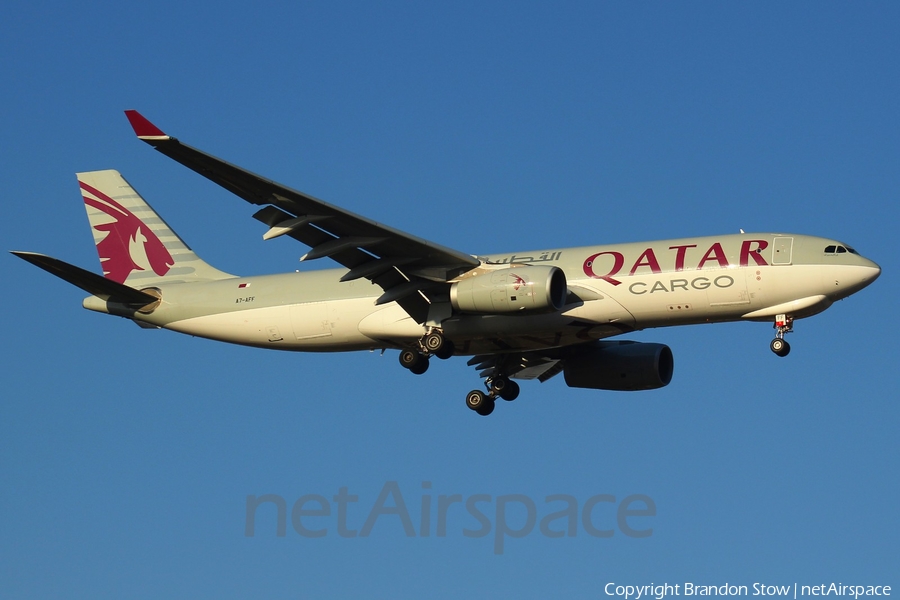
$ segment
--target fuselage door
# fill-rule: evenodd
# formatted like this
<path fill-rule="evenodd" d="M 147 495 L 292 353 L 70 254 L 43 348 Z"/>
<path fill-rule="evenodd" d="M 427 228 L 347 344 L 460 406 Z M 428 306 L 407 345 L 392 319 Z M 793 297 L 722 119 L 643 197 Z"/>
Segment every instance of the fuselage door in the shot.
<path fill-rule="evenodd" d="M 293 331 L 297 340 L 305 340 L 332 336 L 333 324 L 329 318 L 328 309 L 328 304 L 324 302 L 317 302 L 293 305 L 290 308 L 290 317 Z"/>
<path fill-rule="evenodd" d="M 789 265 L 792 261 L 792 249 L 793 237 L 775 237 L 773 242 L 772 259 L 772 265 Z"/>

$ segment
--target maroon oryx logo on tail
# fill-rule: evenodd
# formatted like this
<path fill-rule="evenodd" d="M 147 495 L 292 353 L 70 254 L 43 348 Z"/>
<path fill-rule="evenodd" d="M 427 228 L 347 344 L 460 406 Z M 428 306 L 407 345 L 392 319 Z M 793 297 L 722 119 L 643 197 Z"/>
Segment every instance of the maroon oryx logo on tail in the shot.
<path fill-rule="evenodd" d="M 120 204 L 105 194 L 83 182 L 79 182 L 81 188 L 95 199 L 83 193 L 84 203 L 101 211 L 113 219 L 111 222 L 91 225 L 98 231 L 107 235 L 96 245 L 105 277 L 122 284 L 133 271 L 143 271 L 150 269 L 159 276 L 165 275 L 174 264 L 174 259 L 153 231 L 136 216 Z"/>

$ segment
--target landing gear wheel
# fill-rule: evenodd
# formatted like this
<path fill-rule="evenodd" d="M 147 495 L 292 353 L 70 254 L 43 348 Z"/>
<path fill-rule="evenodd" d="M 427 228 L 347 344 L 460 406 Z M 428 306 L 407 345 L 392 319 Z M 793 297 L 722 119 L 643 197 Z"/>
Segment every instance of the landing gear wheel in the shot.
<path fill-rule="evenodd" d="M 506 385 L 501 389 L 498 392 L 499 397 L 506 401 L 513 401 L 518 397 L 520 390 L 519 386 L 516 382 L 506 379 Z"/>
<path fill-rule="evenodd" d="M 401 365 L 405 368 L 409 369 L 418 362 L 420 354 L 412 350 L 402 350 L 399 356 L 399 361 Z"/>
<path fill-rule="evenodd" d="M 490 395 L 494 397 L 498 396 L 507 401 L 515 400 L 518 396 L 519 392 L 519 385 L 504 376 L 498 376 L 490 380 Z"/>
<path fill-rule="evenodd" d="M 488 398 L 488 402 L 481 408 L 476 410 L 476 413 L 482 416 L 487 416 L 491 414 L 494 410 L 495 406 L 495 402 L 492 398 Z"/>
<path fill-rule="evenodd" d="M 493 403 L 489 396 L 480 390 L 473 390 L 466 395 L 466 404 L 468 408 L 477 412 L 483 411 L 487 404 L 493 404 Z"/>
<path fill-rule="evenodd" d="M 437 355 L 443 348 L 446 342 L 445 337 L 439 332 L 435 331 L 426 335 L 425 335 L 422 341 L 423 346 L 426 352 Z"/>
<path fill-rule="evenodd" d="M 423 374 L 427 369 L 429 365 L 428 359 L 423 355 L 413 350 L 404 350 L 400 352 L 399 360 L 401 365 L 415 374 Z"/>
<path fill-rule="evenodd" d="M 420 375 L 426 372 L 430 364 L 428 359 L 424 355 L 419 355 L 420 361 L 415 364 L 409 369 L 413 374 Z"/>
<path fill-rule="evenodd" d="M 777 356 L 782 357 L 787 356 L 790 351 L 790 346 L 788 342 L 781 338 L 774 338 L 770 344 L 770 348 Z"/>
<path fill-rule="evenodd" d="M 440 349 L 434 352 L 434 354 L 438 359 L 444 360 L 452 357 L 454 352 L 455 348 L 453 344 L 450 340 L 444 339 L 444 342 Z"/>

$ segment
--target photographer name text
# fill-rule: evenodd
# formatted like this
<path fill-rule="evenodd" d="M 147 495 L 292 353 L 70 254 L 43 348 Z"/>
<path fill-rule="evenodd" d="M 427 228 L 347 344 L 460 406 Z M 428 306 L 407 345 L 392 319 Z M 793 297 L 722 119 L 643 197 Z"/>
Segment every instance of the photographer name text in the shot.
<path fill-rule="evenodd" d="M 891 586 L 881 585 L 851 585 L 835 582 L 806 585 L 795 583 L 784 585 L 775 585 L 756 582 L 750 585 L 739 585 L 726 583 L 719 585 L 706 585 L 689 582 L 674 584 L 627 585 L 610 582 L 603 587 L 605 595 L 617 597 L 623 600 L 661 600 L 670 596 L 762 596 L 791 597 L 795 599 L 802 597 L 817 597 L 822 596 L 851 597 L 855 600 L 864 597 L 891 595 Z"/>

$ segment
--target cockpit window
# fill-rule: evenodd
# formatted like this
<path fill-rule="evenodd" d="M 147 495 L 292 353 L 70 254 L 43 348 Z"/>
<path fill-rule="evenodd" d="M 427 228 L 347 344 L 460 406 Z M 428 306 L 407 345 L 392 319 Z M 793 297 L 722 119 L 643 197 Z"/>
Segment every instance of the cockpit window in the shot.
<path fill-rule="evenodd" d="M 859 254 L 856 250 L 847 246 L 847 247 L 840 245 L 830 245 L 825 248 L 824 253 L 827 254 L 841 254 L 846 253 Z"/>

